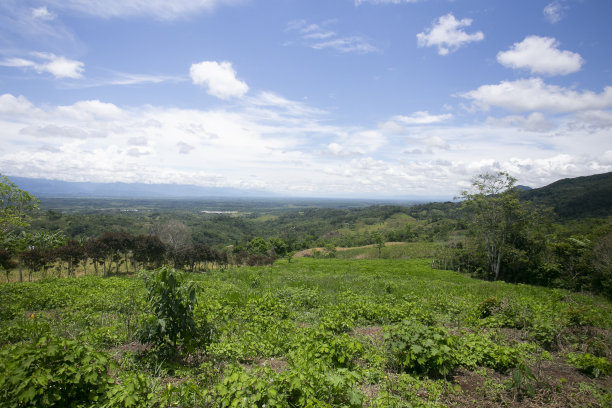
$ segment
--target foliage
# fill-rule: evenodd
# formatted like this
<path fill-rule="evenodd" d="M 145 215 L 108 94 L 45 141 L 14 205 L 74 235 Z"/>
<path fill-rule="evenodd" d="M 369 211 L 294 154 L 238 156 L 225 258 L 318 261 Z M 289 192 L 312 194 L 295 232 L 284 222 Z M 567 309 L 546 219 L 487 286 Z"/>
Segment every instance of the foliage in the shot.
<path fill-rule="evenodd" d="M 468 368 L 484 367 L 488 367 L 501 372 L 505 372 L 518 366 L 521 360 L 521 352 L 516 348 L 498 344 L 493 341 L 491 333 L 470 333 L 459 337 L 456 353 L 458 364 Z"/>
<path fill-rule="evenodd" d="M 612 363 L 606 357 L 596 357 L 589 353 L 568 353 L 566 359 L 568 363 L 590 376 L 596 378 L 603 376 L 612 375 Z"/>
<path fill-rule="evenodd" d="M 197 301 L 196 296 L 197 290 L 193 282 L 185 282 L 184 275 L 170 268 L 164 267 L 145 275 L 147 290 L 147 299 L 152 313 L 144 323 L 141 335 L 143 340 L 163 349 L 169 349 L 176 354 L 178 344 L 189 347 L 196 338 L 197 330 L 193 314 Z"/>
<path fill-rule="evenodd" d="M 464 191 L 461 195 L 464 200 L 464 204 L 471 218 L 470 232 L 476 236 L 482 243 L 488 260 L 487 265 L 493 280 L 499 279 L 503 259 L 513 248 L 514 241 L 522 234 L 527 222 L 528 213 L 524 205 L 520 203 L 516 190 L 513 189 L 516 179 L 504 172 L 499 172 L 495 174 L 487 173 L 478 175 L 473 179 L 471 191 Z"/>
<path fill-rule="evenodd" d="M 0 174 L 0 238 L 14 228 L 24 227 L 28 225 L 27 219 L 30 213 L 38 209 L 39 201 L 29 193 L 20 189 L 5 176 Z"/>
<path fill-rule="evenodd" d="M 455 354 L 456 344 L 456 338 L 441 327 L 429 327 L 417 322 L 407 320 L 398 325 L 390 327 L 385 334 L 385 339 L 391 358 L 391 365 L 402 371 L 419 374 L 424 374 L 435 377 L 440 376 L 445 377 L 449 375 L 457 364 L 457 359 Z"/>
<path fill-rule="evenodd" d="M 108 277 L 87 275 L 69 279 L 48 278 L 32 282 L 0 284 L 0 342 L 7 351 L 35 344 L 40 337 L 79 338 L 79 344 L 117 362 L 108 373 L 112 379 L 93 406 L 187 407 L 252 406 L 305 407 L 414 407 L 479 406 L 487 403 L 512 406 L 514 399 L 528 398 L 532 386 L 536 401 L 545 394 L 562 401 L 578 388 L 576 378 L 593 388 L 571 396 L 571 400 L 590 405 L 605 380 L 571 376 L 567 385 L 558 389 L 546 382 L 552 367 L 538 363 L 545 356 L 555 361 L 552 369 L 569 370 L 564 360 L 567 353 L 588 351 L 594 356 L 609 356 L 610 350 L 607 334 L 612 327 L 612 305 L 601 297 L 555 289 L 476 280 L 458 272 L 431 269 L 431 259 L 373 259 L 359 260 L 296 258 L 291 263 L 280 259 L 270 266 L 213 268 L 204 273 L 177 272 L 177 287 L 195 287 L 196 305 L 192 308 L 195 331 L 187 345 L 178 335 L 176 350 L 167 336 L 160 348 L 139 342 L 133 330 L 156 316 L 147 295 L 156 271 L 142 273 L 150 279 L 124 274 Z M 462 386 L 465 376 L 484 385 L 476 389 Z M 542 350 L 548 339 L 557 346 Z M 526 370 L 538 375 L 534 381 Z"/>
<path fill-rule="evenodd" d="M 0 370 L 3 374 L 0 378 L 0 398 L 7 407 L 51 407 L 55 406 L 74 407 L 103 402 L 113 382 L 107 371 L 115 366 L 113 362 L 105 353 L 96 351 L 90 346 L 76 341 L 50 336 L 41 338 L 34 344 L 16 345 L 5 348 L 0 353 Z"/>

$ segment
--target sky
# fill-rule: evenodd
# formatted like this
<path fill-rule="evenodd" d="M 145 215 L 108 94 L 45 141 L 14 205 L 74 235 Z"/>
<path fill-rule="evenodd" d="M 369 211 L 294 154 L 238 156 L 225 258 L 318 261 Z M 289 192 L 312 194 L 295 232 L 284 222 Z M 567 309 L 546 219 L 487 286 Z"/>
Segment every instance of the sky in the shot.
<path fill-rule="evenodd" d="M 469 186 L 474 176 L 486 172 L 507 171 L 523 185 L 541 187 L 562 178 L 612 172 L 612 1 L 606 0 L 41 0 L 1 0 L 0 5 L 0 174 L 71 181 L 170 183 L 267 191 L 282 195 L 312 197 L 454 197 Z"/>

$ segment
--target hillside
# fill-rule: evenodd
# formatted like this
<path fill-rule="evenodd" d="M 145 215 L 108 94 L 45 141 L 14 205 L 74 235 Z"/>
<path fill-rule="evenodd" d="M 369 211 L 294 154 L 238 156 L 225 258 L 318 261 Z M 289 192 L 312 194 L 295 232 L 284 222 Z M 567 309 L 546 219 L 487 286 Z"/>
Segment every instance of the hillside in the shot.
<path fill-rule="evenodd" d="M 537 204 L 552 207 L 559 218 L 564 219 L 572 219 L 592 217 L 606 217 L 612 215 L 612 172 L 596 175 L 563 179 L 544 187 L 530 190 L 524 190 L 520 192 L 521 199 L 531 201 Z"/>
<path fill-rule="evenodd" d="M 280 261 L 269 267 L 216 269 L 200 274 L 178 275 L 196 289 L 192 331 L 197 337 L 189 343 L 182 337 L 175 358 L 168 358 L 172 345 L 150 345 L 150 337 L 143 336 L 155 312 L 147 300 L 148 280 L 125 275 L 108 278 L 92 276 L 17 284 L 0 283 L 0 371 L 0 406 L 45 406 L 45 398 L 79 402 L 81 406 L 144 407 L 254 407 L 441 408 L 464 407 L 554 408 L 610 406 L 612 303 L 600 298 L 561 290 L 476 280 L 455 272 L 431 269 L 429 259 L 395 260 L 327 260 L 300 258 L 289 263 Z M 70 395 L 62 384 L 89 391 Z"/>

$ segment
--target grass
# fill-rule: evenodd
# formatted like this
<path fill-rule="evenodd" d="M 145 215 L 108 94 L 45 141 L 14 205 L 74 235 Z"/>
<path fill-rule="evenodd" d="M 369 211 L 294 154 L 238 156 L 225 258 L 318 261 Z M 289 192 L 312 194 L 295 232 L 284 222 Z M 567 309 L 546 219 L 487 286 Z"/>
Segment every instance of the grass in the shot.
<path fill-rule="evenodd" d="M 201 288 L 194 313 L 197 324 L 213 332 L 212 343 L 183 351 L 177 359 L 164 358 L 139 341 L 138 329 L 148 313 L 143 281 L 137 276 L 44 279 L 36 282 L 0 284 L 0 341 L 4 350 L 12 346 L 29 347 L 42 337 L 51 335 L 77 340 L 113 357 L 117 365 L 111 372 L 115 406 L 128 406 L 116 400 L 125 394 L 143 392 L 142 406 L 285 406 L 379 407 L 526 406 L 531 407 L 608 406 L 612 381 L 606 371 L 611 358 L 612 304 L 602 298 L 554 289 L 475 280 L 456 272 L 431 269 L 431 259 L 302 259 L 282 260 L 269 267 L 244 267 L 185 275 Z M 430 244 L 387 246 L 382 251 L 397 251 L 407 258 L 428 249 Z M 338 251 L 336 256 L 356 257 L 378 248 Z M 404 364 L 406 353 L 413 353 L 424 363 Z M 452 368 L 437 374 L 437 367 Z M 443 343 L 435 333 L 443 333 Z"/>

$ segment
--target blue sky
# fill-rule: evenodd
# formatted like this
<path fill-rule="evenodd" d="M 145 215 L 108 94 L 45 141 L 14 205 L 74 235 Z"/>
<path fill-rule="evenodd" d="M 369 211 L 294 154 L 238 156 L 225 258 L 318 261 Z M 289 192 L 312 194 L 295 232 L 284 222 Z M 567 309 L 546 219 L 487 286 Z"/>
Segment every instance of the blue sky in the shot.
<path fill-rule="evenodd" d="M 0 4 L 0 172 L 7 175 L 48 178 L 72 181 L 171 183 L 264 190 L 286 195 L 339 197 L 454 196 L 469 185 L 472 176 L 487 171 L 506 170 L 523 184 L 537 187 L 564 178 L 612 171 L 612 2 L 605 0 L 191 0 L 4 0 Z"/>

